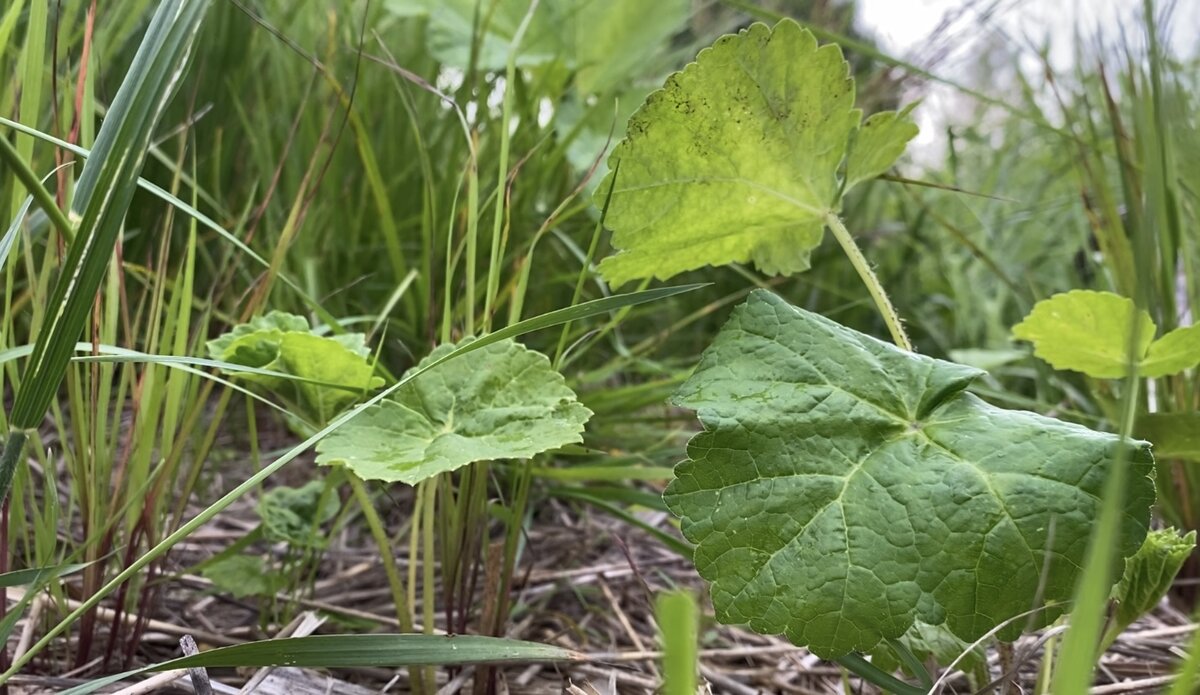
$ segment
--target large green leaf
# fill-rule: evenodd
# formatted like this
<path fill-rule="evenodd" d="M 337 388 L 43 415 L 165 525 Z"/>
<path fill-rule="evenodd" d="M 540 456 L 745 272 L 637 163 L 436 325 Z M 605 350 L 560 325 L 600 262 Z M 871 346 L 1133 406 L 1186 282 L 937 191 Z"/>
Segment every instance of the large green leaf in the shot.
<path fill-rule="evenodd" d="M 1174 374 L 1200 364 L 1200 324 L 1176 329 L 1155 340 L 1156 326 L 1149 314 L 1137 308 L 1132 300 L 1110 292 L 1074 290 L 1039 302 L 1022 322 L 1013 327 L 1014 337 L 1033 343 L 1035 355 L 1061 370 L 1078 371 L 1097 378 L 1119 378 L 1125 376 L 1128 359 L 1129 342 L 1134 320 L 1138 322 L 1138 340 L 1133 356 L 1139 376 L 1158 377 Z"/>
<path fill-rule="evenodd" d="M 611 154 L 610 169 L 620 168 L 606 220 L 619 253 L 602 261 L 601 272 L 614 284 L 651 276 L 663 279 L 700 266 L 751 261 L 762 271 L 775 274 L 807 270 L 810 252 L 820 243 L 827 217 L 839 211 L 844 190 L 889 168 L 917 131 L 906 113 L 876 114 L 863 125 L 861 112 L 854 108 L 855 83 L 837 45 L 819 46 L 811 33 L 788 19 L 771 28 L 757 23 L 737 35 L 724 36 L 682 71 L 671 76 L 662 89 L 653 93 L 629 122 L 626 137 Z"/>
<path fill-rule="evenodd" d="M 681 520 L 684 535 L 696 545 L 695 564 L 710 583 L 717 616 L 726 623 L 746 623 L 763 633 L 781 633 L 825 658 L 872 650 L 883 638 L 899 638 L 917 621 L 945 627 L 968 642 L 1038 605 L 1050 606 L 1033 617 L 1034 626 L 1054 619 L 1071 596 L 1108 471 L 1120 438 L 1031 413 L 997 408 L 964 391 L 980 370 L 909 353 L 792 306 L 771 293 L 758 289 L 734 313 L 674 401 L 697 412 L 705 430 L 693 438 L 664 498 Z M 1154 495 L 1149 446 L 1139 441 L 1134 448 L 1121 525 L 1119 558 L 1134 554 L 1144 538 Z M 1023 617 L 1000 633 L 1011 637 L 1028 623 Z"/>
<path fill-rule="evenodd" d="M 306 318 L 274 310 L 237 327 L 206 344 L 211 358 L 234 364 L 274 373 L 235 372 L 237 377 L 274 391 L 295 406 L 303 409 L 305 416 L 318 423 L 325 423 L 366 392 L 382 386 L 383 380 L 375 376 L 363 334 L 347 334 L 329 338 L 313 334 Z"/>
<path fill-rule="evenodd" d="M 545 356 L 508 339 L 481 349 L 473 359 L 452 362 L 414 380 L 319 443 L 319 464 L 343 464 L 362 478 L 411 484 L 476 461 L 528 458 L 542 452 L 582 441 L 581 434 L 592 412 L 577 402 L 575 394 Z M 453 343 L 439 346 L 415 368 L 420 369 L 458 348 Z"/>

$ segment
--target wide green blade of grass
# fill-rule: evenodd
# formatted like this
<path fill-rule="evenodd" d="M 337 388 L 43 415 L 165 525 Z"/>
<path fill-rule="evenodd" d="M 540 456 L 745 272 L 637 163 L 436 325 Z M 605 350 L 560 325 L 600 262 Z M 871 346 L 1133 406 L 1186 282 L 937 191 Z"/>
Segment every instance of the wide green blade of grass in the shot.
<path fill-rule="evenodd" d="M 84 695 L 126 678 L 146 672 L 188 668 L 221 667 L 258 667 L 281 666 L 323 668 L 402 667 L 421 665 L 459 665 L 492 663 L 568 661 L 578 658 L 575 652 L 555 646 L 515 640 L 478 636 L 457 636 L 369 634 L 365 635 L 341 634 L 265 640 L 216 649 L 107 677 L 64 691 L 63 695 Z"/>
<path fill-rule="evenodd" d="M 691 695 L 696 692 L 697 686 L 699 625 L 699 608 L 691 593 L 682 590 L 662 594 L 657 598 L 655 612 L 661 635 L 663 651 L 663 674 L 664 680 L 661 692 L 665 695 Z"/>
<path fill-rule="evenodd" d="M 40 424 L 62 382 L 75 343 L 83 331 L 99 287 L 105 275 L 158 122 L 181 81 L 209 0 L 167 0 L 158 7 L 99 133 L 91 156 L 81 174 L 70 213 L 77 229 L 47 303 L 49 320 L 39 333 L 9 415 L 11 431 L 0 459 L 0 500 L 7 495 L 27 437 L 26 432 Z"/>

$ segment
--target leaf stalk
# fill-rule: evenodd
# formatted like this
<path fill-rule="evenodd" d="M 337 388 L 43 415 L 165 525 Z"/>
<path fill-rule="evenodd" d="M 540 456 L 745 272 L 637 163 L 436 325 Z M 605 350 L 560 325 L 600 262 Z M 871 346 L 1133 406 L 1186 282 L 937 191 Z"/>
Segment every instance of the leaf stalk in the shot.
<path fill-rule="evenodd" d="M 894 343 L 906 351 L 912 351 L 912 346 L 895 309 L 867 260 L 838 215 L 831 212 L 825 216 L 825 222 L 846 254 L 865 285 L 888 329 Z"/>

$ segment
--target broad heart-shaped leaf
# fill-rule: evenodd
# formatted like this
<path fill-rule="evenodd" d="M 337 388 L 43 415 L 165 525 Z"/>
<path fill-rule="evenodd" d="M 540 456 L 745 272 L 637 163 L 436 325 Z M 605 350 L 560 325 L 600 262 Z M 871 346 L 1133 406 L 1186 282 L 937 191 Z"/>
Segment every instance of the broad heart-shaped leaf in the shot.
<path fill-rule="evenodd" d="M 696 410 L 705 429 L 688 443 L 689 459 L 678 465 L 664 497 L 694 545 L 697 570 L 709 581 L 718 619 L 780 634 L 826 658 L 872 650 L 882 639 L 903 636 L 916 621 L 945 626 L 958 637 L 971 642 L 999 624 L 1041 605 L 1051 606 L 1031 618 L 1036 626 L 1053 619 L 1071 596 L 1119 438 L 1027 412 L 998 409 L 964 390 L 982 371 L 910 353 L 791 306 L 772 293 L 757 289 L 734 313 L 675 397 L 676 404 Z M 1145 535 L 1154 494 L 1148 444 L 1137 442 L 1132 452 L 1117 556 L 1135 553 Z M 1028 623 L 1022 617 L 999 634 L 1012 638 Z"/>
<path fill-rule="evenodd" d="M 372 407 L 320 442 L 318 464 L 343 464 L 363 479 L 415 484 L 443 472 L 450 471 L 476 461 L 526 458 L 579 441 L 591 411 L 577 402 L 575 394 L 545 356 L 508 339 L 479 350 L 469 359 L 449 362 L 412 381 L 388 399 Z M 418 367 L 438 359 L 457 346 L 448 343 L 435 349 Z"/>
<path fill-rule="evenodd" d="M 606 222 L 613 231 L 612 243 L 620 252 L 602 261 L 601 272 L 614 286 L 637 278 L 665 278 L 702 266 L 751 261 L 763 272 L 777 274 L 807 270 L 810 252 L 820 243 L 827 216 L 838 212 L 845 189 L 890 167 L 917 130 L 906 114 L 876 114 L 860 130 L 861 112 L 854 108 L 855 84 L 837 45 L 818 46 L 813 34 L 787 19 L 772 28 L 756 23 L 739 34 L 722 37 L 682 71 L 671 76 L 662 89 L 651 94 L 629 123 L 626 136 L 610 157 L 610 171 L 619 168 Z M 596 195 L 606 195 L 609 184 L 603 183 Z"/>
<path fill-rule="evenodd" d="M 1022 322 L 1013 327 L 1013 337 L 1034 343 L 1034 354 L 1058 369 L 1076 371 L 1098 378 L 1119 378 L 1125 376 L 1132 321 L 1139 322 L 1138 343 L 1133 350 L 1138 374 L 1145 377 L 1160 377 L 1177 373 L 1200 364 L 1200 324 L 1176 329 L 1155 340 L 1156 326 L 1148 313 L 1137 308 L 1132 300 L 1113 293 L 1085 290 L 1073 290 L 1039 302 Z"/>
<path fill-rule="evenodd" d="M 227 333 L 209 342 L 206 347 L 212 358 L 238 365 L 258 368 L 299 378 L 294 380 L 268 374 L 236 372 L 237 377 L 273 391 L 304 411 L 304 415 L 318 423 L 326 422 L 359 397 L 361 393 L 382 386 L 383 380 L 374 376 L 374 366 L 369 362 L 370 352 L 361 333 L 327 337 L 313 334 L 306 318 L 282 312 L 274 311 L 237 326 Z"/>

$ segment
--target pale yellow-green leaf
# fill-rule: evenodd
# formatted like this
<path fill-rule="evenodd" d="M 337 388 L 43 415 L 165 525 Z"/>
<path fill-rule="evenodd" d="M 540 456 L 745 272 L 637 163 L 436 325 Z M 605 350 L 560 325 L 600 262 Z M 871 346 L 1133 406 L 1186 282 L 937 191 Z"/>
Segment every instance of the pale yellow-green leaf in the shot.
<path fill-rule="evenodd" d="M 877 177 L 888 171 L 903 153 L 908 142 L 918 134 L 918 128 L 909 117 L 915 103 L 898 112 L 893 111 L 876 113 L 866 119 L 852 140 L 847 161 L 845 178 L 847 190 L 860 183 Z"/>
<path fill-rule="evenodd" d="M 1145 357 L 1139 366 L 1139 373 L 1144 376 L 1155 377 L 1171 375 L 1193 367 L 1200 363 L 1200 323 L 1186 327 L 1177 328 L 1158 339 L 1149 346 Z"/>
<path fill-rule="evenodd" d="M 1084 290 L 1073 290 L 1037 303 L 1031 313 L 1012 330 L 1015 337 L 1033 343 L 1035 355 L 1059 369 L 1077 371 L 1099 378 L 1119 378 L 1125 376 L 1128 363 L 1133 362 L 1140 377 L 1160 377 L 1178 373 L 1200 364 L 1200 325 L 1178 328 L 1155 341 L 1156 326 L 1148 313 L 1137 308 L 1132 300 L 1113 293 Z M 1130 335 L 1135 321 L 1139 323 L 1137 340 L 1132 355 L 1128 355 Z"/>
<path fill-rule="evenodd" d="M 905 113 L 876 115 L 853 149 L 853 181 L 842 178 L 852 138 L 861 125 L 861 112 L 854 107 L 855 87 L 848 65 L 837 45 L 819 46 L 813 34 L 787 19 L 772 28 L 757 23 L 737 34 L 722 37 L 682 71 L 668 78 L 663 88 L 651 94 L 629 122 L 625 138 L 609 158 L 615 181 L 606 223 L 613 231 L 612 244 L 618 252 L 602 261 L 601 272 L 614 285 L 649 276 L 662 279 L 703 266 L 749 261 L 767 274 L 787 274 L 807 270 L 811 251 L 820 243 L 827 217 L 839 212 L 842 195 L 848 187 L 889 167 L 915 132 Z M 596 196 L 607 195 L 608 186 L 602 183 Z"/>
<path fill-rule="evenodd" d="M 302 415 L 319 423 L 326 422 L 365 393 L 383 385 L 383 380 L 374 375 L 374 367 L 369 360 L 370 352 L 361 333 L 329 337 L 313 334 L 305 317 L 274 311 L 235 327 L 206 345 L 212 358 L 238 365 L 263 369 L 276 374 L 237 372 L 237 377 L 279 394 L 291 404 L 303 409 Z"/>
<path fill-rule="evenodd" d="M 1013 327 L 1014 337 L 1033 343 L 1035 355 L 1058 369 L 1077 371 L 1099 378 L 1121 378 L 1126 372 L 1130 335 L 1134 319 L 1139 322 L 1138 339 L 1132 358 L 1135 363 L 1140 362 L 1154 337 L 1155 325 L 1147 313 L 1136 309 L 1133 300 L 1111 293 L 1086 290 L 1074 290 L 1037 303 L 1031 313 L 1020 323 Z"/>

